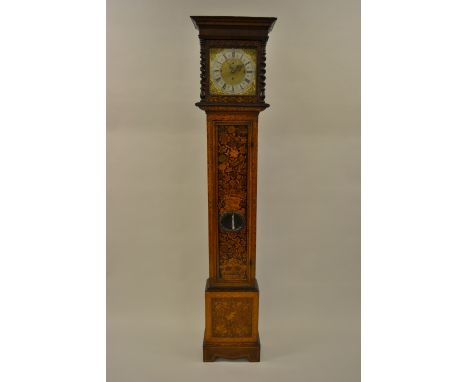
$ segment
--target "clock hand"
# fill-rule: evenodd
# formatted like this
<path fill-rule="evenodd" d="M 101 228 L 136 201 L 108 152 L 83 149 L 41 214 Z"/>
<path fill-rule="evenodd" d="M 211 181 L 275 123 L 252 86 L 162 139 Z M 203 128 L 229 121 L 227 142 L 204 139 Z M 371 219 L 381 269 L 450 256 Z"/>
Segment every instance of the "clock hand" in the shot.
<path fill-rule="evenodd" d="M 238 65 L 230 64 L 229 69 L 230 67 L 230 73 L 233 74 L 240 70 L 243 66 L 242 64 L 236 64 Z"/>
<path fill-rule="evenodd" d="M 230 68 L 230 72 L 231 74 L 235 73 L 236 69 L 231 63 Z"/>
<path fill-rule="evenodd" d="M 235 69 L 235 72 L 239 72 L 243 67 L 243 65 L 242 64 L 238 64 Z"/>

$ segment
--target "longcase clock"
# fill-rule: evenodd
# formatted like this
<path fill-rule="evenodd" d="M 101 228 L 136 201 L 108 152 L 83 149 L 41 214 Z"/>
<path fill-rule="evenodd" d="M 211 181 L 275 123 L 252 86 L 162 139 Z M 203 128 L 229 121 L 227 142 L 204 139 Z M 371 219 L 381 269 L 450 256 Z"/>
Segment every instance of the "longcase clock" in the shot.
<path fill-rule="evenodd" d="M 203 361 L 213 361 L 217 358 L 245 358 L 251 361 L 260 361 L 260 343 L 258 331 L 259 301 L 259 290 L 255 275 L 256 252 L 257 148 L 258 114 L 270 105 L 265 103 L 265 49 L 269 34 L 277 18 L 263 17 L 191 16 L 192 21 L 199 32 L 201 51 L 201 86 L 200 101 L 195 104 L 207 113 L 208 159 L 209 264 L 209 275 L 205 291 L 205 330 L 203 346 Z"/>

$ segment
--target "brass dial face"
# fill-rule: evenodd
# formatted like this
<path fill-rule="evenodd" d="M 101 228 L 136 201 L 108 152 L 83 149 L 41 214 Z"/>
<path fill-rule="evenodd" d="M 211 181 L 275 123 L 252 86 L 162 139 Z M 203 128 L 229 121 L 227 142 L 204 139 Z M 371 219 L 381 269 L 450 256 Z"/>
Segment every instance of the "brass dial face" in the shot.
<path fill-rule="evenodd" d="M 210 94 L 219 95 L 255 95 L 256 87 L 256 50 L 250 48 L 246 49 L 242 48 L 210 48 Z"/>

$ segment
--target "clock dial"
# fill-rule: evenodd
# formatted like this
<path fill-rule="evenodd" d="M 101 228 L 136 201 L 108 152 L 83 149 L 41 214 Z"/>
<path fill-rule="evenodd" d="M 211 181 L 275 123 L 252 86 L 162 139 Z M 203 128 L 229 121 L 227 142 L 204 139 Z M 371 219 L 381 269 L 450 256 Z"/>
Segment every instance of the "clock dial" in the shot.
<path fill-rule="evenodd" d="M 256 87 L 256 49 L 229 48 L 225 49 L 219 48 L 212 48 L 210 51 L 210 93 L 217 95 L 255 95 Z"/>

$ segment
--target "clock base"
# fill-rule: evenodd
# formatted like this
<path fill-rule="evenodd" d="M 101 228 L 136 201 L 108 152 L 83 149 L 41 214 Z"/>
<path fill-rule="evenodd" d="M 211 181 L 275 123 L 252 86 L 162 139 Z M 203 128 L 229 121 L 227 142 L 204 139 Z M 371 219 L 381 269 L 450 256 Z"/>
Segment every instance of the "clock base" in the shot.
<path fill-rule="evenodd" d="M 245 358 L 252 362 L 258 362 L 260 359 L 260 344 L 258 330 L 258 311 L 259 293 L 256 280 L 254 280 L 254 287 L 238 288 L 229 289 L 216 287 L 211 284 L 210 280 L 207 280 L 207 287 L 205 291 L 205 321 L 206 325 L 205 329 L 203 347 L 203 361 L 208 362 L 214 361 L 217 358 L 236 359 Z"/>
<path fill-rule="evenodd" d="M 218 344 L 211 344 L 204 342 L 203 347 L 203 362 L 213 362 L 217 359 L 246 359 L 250 362 L 260 362 L 260 342 L 259 340 L 255 343 L 240 343 Z"/>

